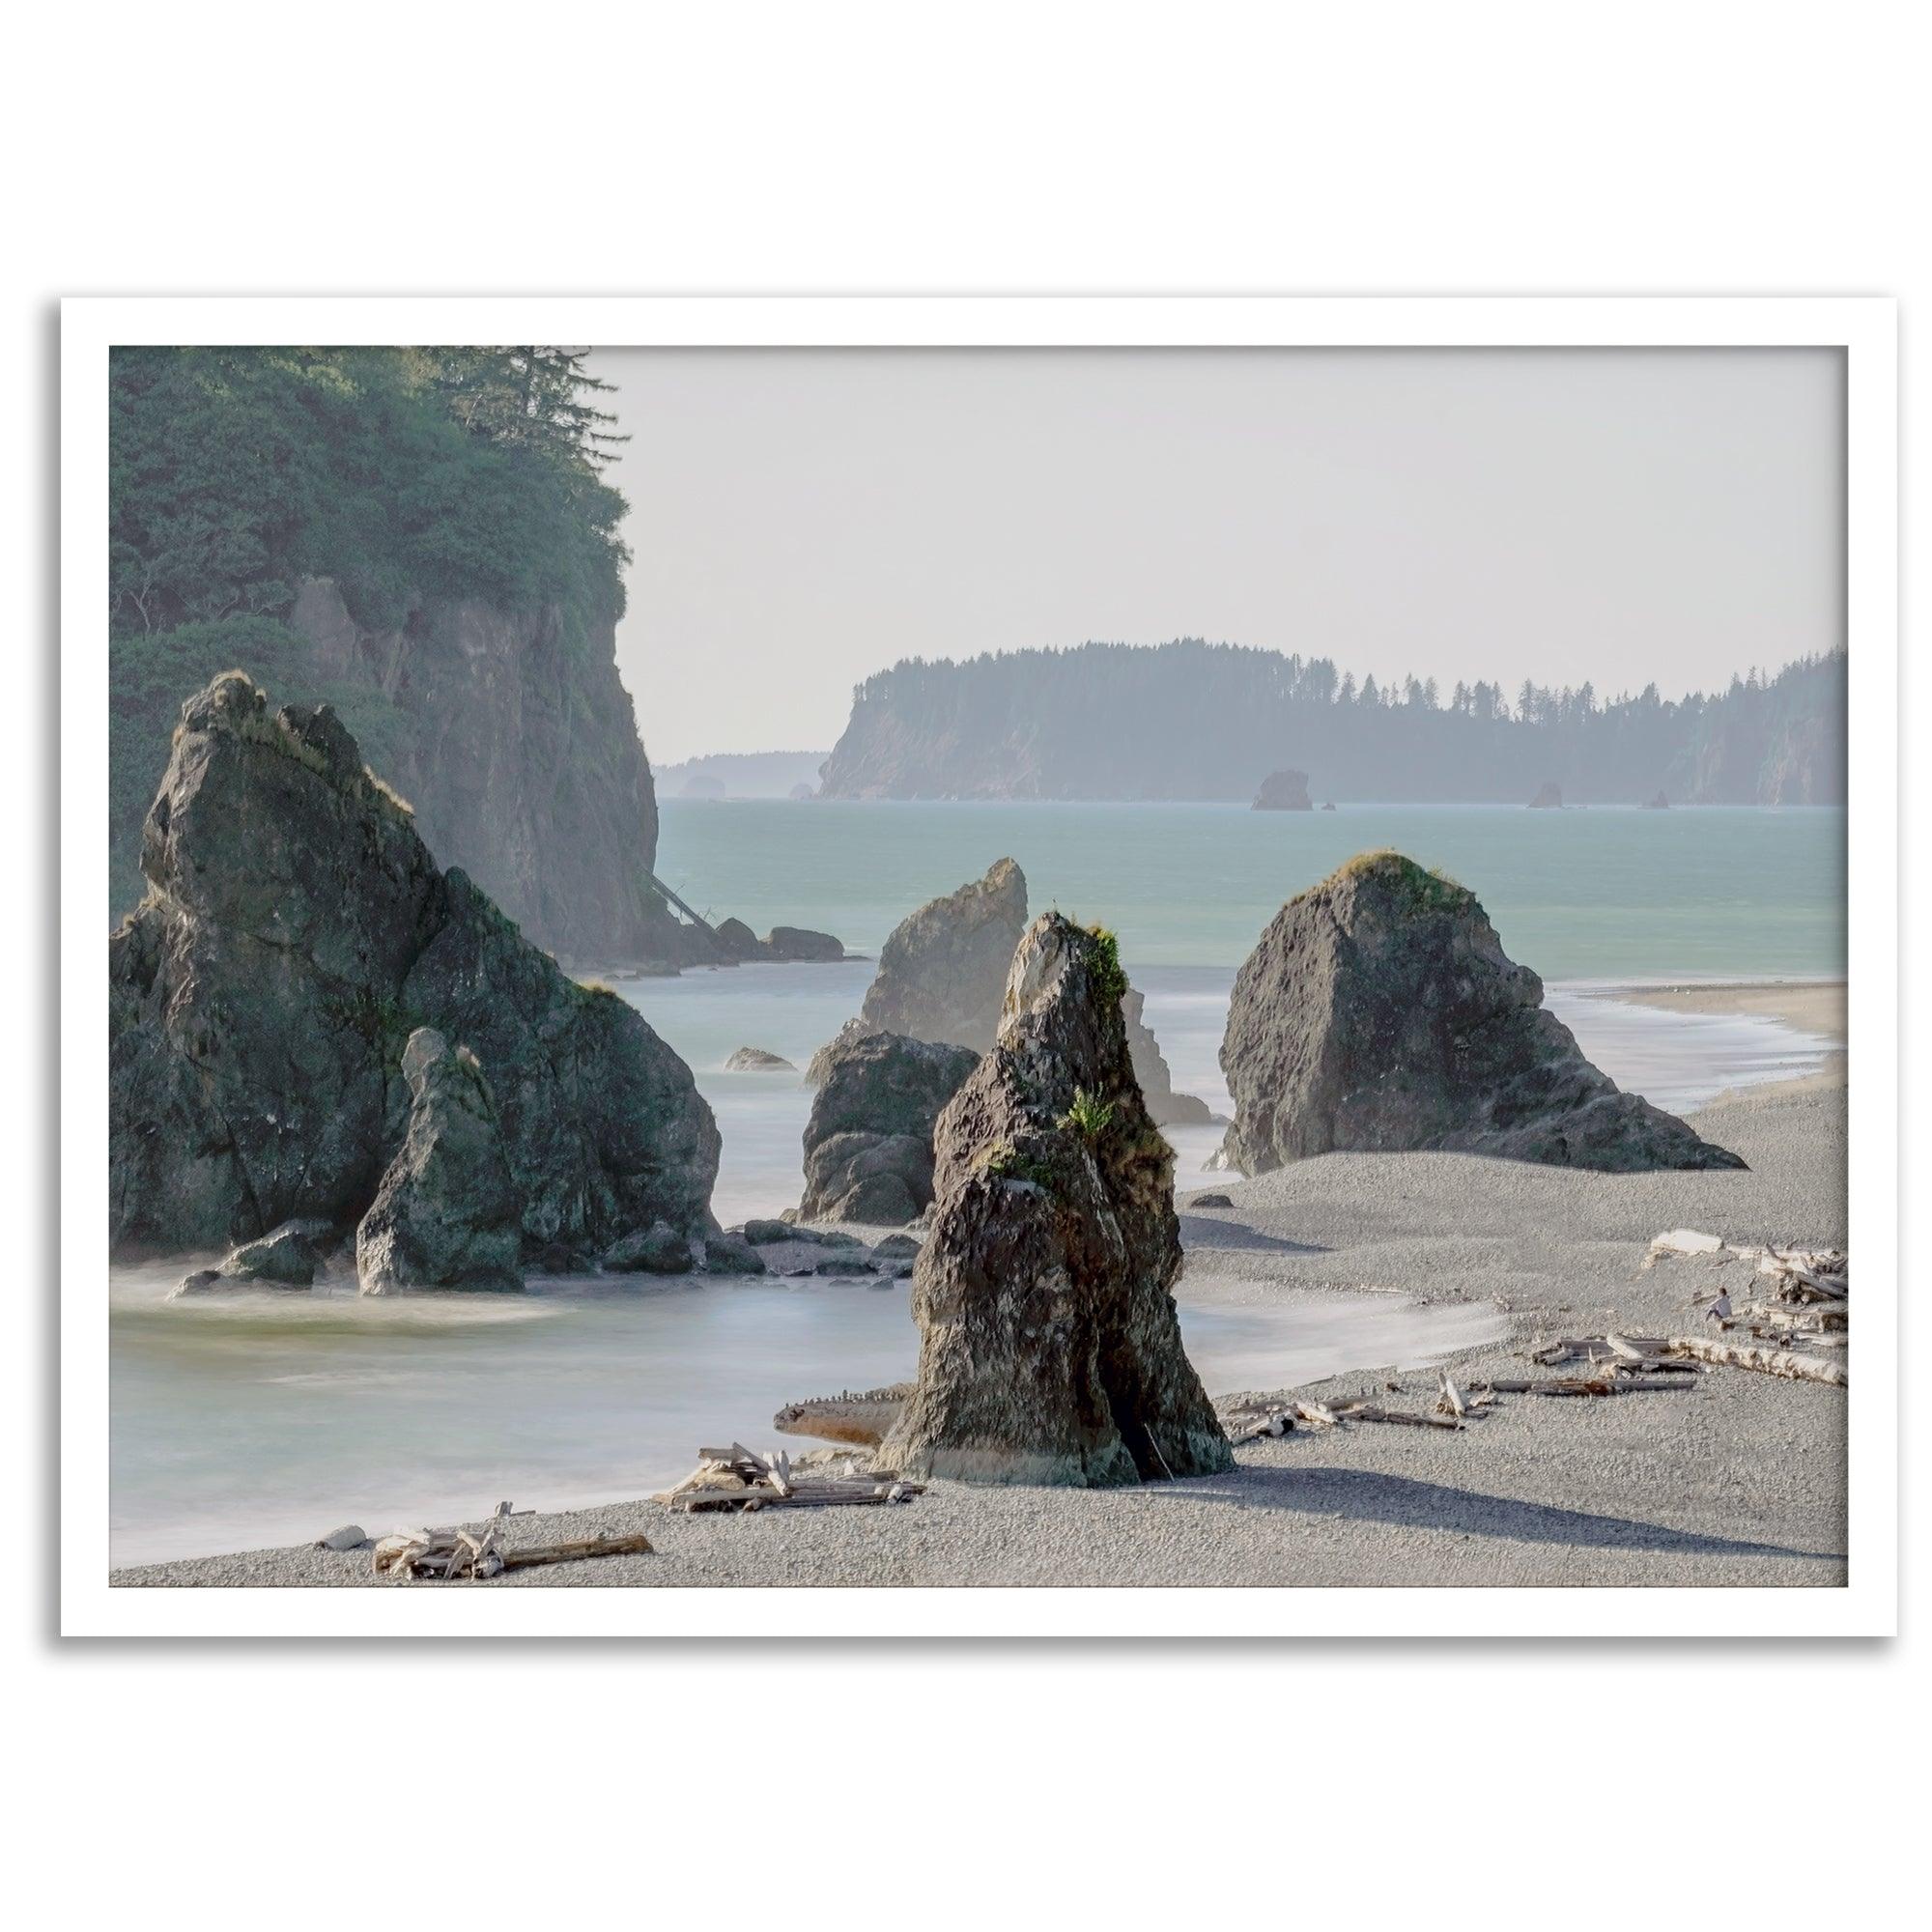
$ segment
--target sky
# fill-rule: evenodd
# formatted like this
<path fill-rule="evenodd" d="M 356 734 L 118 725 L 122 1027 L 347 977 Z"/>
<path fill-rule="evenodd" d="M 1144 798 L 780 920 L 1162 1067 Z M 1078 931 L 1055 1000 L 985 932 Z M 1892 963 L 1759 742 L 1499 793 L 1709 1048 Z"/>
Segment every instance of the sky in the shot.
<path fill-rule="evenodd" d="M 903 657 L 948 658 L 1101 639 L 1152 643 L 1186 635 L 1334 659 L 1345 671 L 1402 677 L 1593 685 L 1602 697 L 1655 682 L 1666 698 L 1843 643 L 1843 361 L 1833 351 L 973 350 L 598 350 L 590 359 L 630 440 L 609 476 L 629 497 L 629 610 L 617 632 L 618 660 L 654 764 L 712 752 L 831 748 L 845 725 L 853 685 Z"/>

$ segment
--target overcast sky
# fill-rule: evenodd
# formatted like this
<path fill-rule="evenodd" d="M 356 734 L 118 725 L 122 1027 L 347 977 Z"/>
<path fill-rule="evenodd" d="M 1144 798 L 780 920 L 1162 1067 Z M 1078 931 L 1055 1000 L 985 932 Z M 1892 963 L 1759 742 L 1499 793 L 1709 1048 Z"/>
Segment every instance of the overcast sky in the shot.
<path fill-rule="evenodd" d="M 618 657 L 654 763 L 718 751 L 830 748 L 844 726 L 853 684 L 904 656 L 949 657 L 1102 639 L 1151 643 L 1188 635 L 1332 658 L 1360 674 L 1559 684 L 1591 680 L 1603 696 L 1655 681 L 1668 697 L 1842 643 L 1842 361 L 1833 352 L 652 351 L 608 350 L 591 358 L 632 440 L 611 475 L 631 500 L 629 611 L 618 634 Z"/>

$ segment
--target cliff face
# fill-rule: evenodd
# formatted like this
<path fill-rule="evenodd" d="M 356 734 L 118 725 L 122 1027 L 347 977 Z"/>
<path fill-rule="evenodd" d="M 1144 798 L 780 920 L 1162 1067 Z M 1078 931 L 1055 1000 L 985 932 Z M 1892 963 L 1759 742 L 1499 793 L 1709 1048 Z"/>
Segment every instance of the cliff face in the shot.
<path fill-rule="evenodd" d="M 365 687 L 396 707 L 402 724 L 389 776 L 414 808 L 419 832 L 442 867 L 459 866 L 539 945 L 572 960 L 666 960 L 677 954 L 677 927 L 644 879 L 655 859 L 658 816 L 651 776 L 614 657 L 614 622 L 593 624 L 586 640 L 573 644 L 558 606 L 510 611 L 474 598 L 419 600 L 393 630 L 360 629 L 333 582 L 324 577 L 301 583 L 289 621 L 313 654 L 312 674 L 320 684 Z"/>

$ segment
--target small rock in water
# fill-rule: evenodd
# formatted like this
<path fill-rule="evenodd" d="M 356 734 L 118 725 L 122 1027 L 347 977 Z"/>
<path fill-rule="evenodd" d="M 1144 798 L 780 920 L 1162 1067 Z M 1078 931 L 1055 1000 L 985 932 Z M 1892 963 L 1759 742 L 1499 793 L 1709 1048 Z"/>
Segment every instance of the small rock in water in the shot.
<path fill-rule="evenodd" d="M 693 1261 L 688 1239 L 666 1223 L 658 1221 L 650 1230 L 624 1236 L 604 1254 L 600 1265 L 605 1272 L 647 1272 L 661 1274 L 682 1274 L 692 1270 Z"/>
<path fill-rule="evenodd" d="M 744 1046 L 733 1051 L 724 1064 L 724 1070 L 736 1072 L 745 1071 L 796 1071 L 794 1065 L 781 1056 L 759 1048 Z"/>
<path fill-rule="evenodd" d="M 754 1246 L 742 1236 L 727 1233 L 708 1237 L 705 1246 L 705 1271 L 709 1273 L 744 1276 L 760 1276 L 768 1272 L 767 1264 Z"/>

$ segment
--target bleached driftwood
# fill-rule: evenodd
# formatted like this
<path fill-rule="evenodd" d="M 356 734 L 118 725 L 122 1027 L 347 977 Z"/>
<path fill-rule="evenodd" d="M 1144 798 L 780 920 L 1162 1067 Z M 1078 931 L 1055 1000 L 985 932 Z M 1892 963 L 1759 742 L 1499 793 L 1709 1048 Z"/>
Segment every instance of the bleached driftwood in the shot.
<path fill-rule="evenodd" d="M 1390 1410 L 1373 1403 L 1362 1401 L 1337 1406 L 1336 1413 L 1339 1419 L 1457 1430 L 1465 1426 L 1459 1415 Z"/>
<path fill-rule="evenodd" d="M 1493 1392 L 1574 1397 L 1609 1397 L 1627 1393 L 1662 1390 L 1689 1391 L 1697 1385 L 1693 1379 L 1676 1375 L 1617 1374 L 1613 1372 L 1596 1376 L 1525 1379 L 1494 1378 L 1481 1385 Z"/>
<path fill-rule="evenodd" d="M 1845 1363 L 1788 1350 L 1697 1337 L 1670 1337 L 1666 1345 L 1671 1353 L 1723 1366 L 1751 1370 L 1782 1378 L 1814 1381 L 1843 1387 L 1848 1385 L 1848 1372 Z"/>
<path fill-rule="evenodd" d="M 652 1544 L 641 1532 L 622 1535 L 602 1536 L 543 1546 L 529 1546 L 502 1550 L 500 1554 L 500 1569 L 507 1571 L 620 1554 L 654 1553 Z"/>
<path fill-rule="evenodd" d="M 1654 1266 L 1659 1259 L 1666 1255 L 1719 1255 L 1726 1247 L 1720 1236 L 1687 1229 L 1677 1229 L 1663 1232 L 1654 1237 L 1641 1265 L 1646 1269 Z"/>

